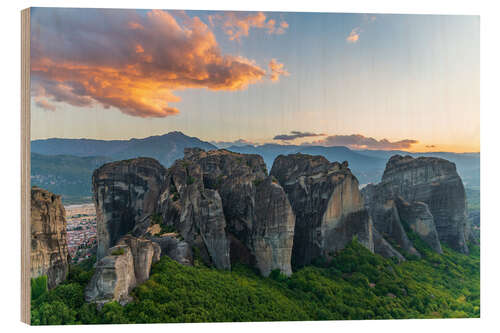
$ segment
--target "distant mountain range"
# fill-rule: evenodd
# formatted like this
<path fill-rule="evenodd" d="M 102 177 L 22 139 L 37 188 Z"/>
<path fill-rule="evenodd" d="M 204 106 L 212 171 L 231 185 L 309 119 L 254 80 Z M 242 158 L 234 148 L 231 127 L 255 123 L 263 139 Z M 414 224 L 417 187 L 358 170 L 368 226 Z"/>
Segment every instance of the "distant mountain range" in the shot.
<path fill-rule="evenodd" d="M 31 142 L 31 151 L 39 154 L 50 155 L 70 155 L 83 157 L 96 156 L 105 156 L 114 160 L 120 160 L 134 158 L 139 156 L 156 158 L 163 165 L 168 166 L 176 160 L 183 157 L 184 148 L 189 147 L 198 147 L 207 150 L 217 149 L 217 147 L 207 142 L 202 141 L 197 138 L 187 136 L 180 132 L 171 132 L 164 135 L 147 137 L 142 139 L 118 140 L 69 139 L 54 138 L 43 140 L 35 140 Z"/>
<path fill-rule="evenodd" d="M 138 157 L 153 157 L 168 168 L 176 160 L 183 157 L 184 148 L 197 147 L 206 150 L 218 149 L 215 145 L 186 135 L 181 132 L 172 132 L 159 136 L 153 136 L 142 139 L 118 140 L 68 139 L 53 138 L 42 140 L 35 140 L 31 142 L 32 159 L 31 164 L 32 184 L 62 195 L 64 204 L 72 203 L 87 202 L 91 200 L 91 178 L 93 170 L 107 162 Z M 348 161 L 351 169 L 361 184 L 365 184 L 380 181 L 387 160 L 393 155 L 429 156 L 445 158 L 455 163 L 458 171 L 467 187 L 479 189 L 479 179 L 480 153 L 461 154 L 444 152 L 428 153 L 410 153 L 403 151 L 365 150 L 354 150 L 341 146 L 330 147 L 268 144 L 258 146 L 248 145 L 238 145 L 224 148 L 231 151 L 240 153 L 261 155 L 270 171 L 274 159 L 281 154 L 301 153 L 315 155 L 322 155 L 331 161 Z"/>

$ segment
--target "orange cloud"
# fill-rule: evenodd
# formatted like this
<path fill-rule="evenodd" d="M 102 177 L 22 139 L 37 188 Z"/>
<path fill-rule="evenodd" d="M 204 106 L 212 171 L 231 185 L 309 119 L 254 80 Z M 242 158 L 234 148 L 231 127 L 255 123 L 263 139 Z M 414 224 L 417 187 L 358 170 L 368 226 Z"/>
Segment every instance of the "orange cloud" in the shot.
<path fill-rule="evenodd" d="M 360 38 L 361 28 L 357 27 L 352 30 L 346 39 L 347 42 L 350 43 L 354 43 L 358 42 L 359 38 Z"/>
<path fill-rule="evenodd" d="M 278 81 L 281 75 L 288 76 L 291 74 L 284 68 L 284 64 L 277 62 L 277 60 L 273 58 L 269 63 L 269 66 L 270 72 L 269 76 L 272 81 Z"/>
<path fill-rule="evenodd" d="M 242 36 L 247 37 L 251 28 L 265 29 L 268 34 L 283 34 L 289 26 L 287 22 L 283 20 L 278 24 L 275 19 L 267 19 L 266 14 L 261 12 L 248 14 L 237 12 L 226 12 L 223 14 L 218 14 L 209 16 L 209 21 L 212 26 L 220 25 L 225 34 L 228 35 L 230 40 L 240 40 Z"/>
<path fill-rule="evenodd" d="M 373 23 L 377 20 L 377 17 L 373 15 L 367 14 L 363 14 L 363 17 L 361 25 L 352 29 L 348 36 L 346 37 L 346 41 L 349 43 L 356 43 L 360 40 L 360 35 L 363 31 L 362 27 L 365 27 Z"/>
<path fill-rule="evenodd" d="M 182 100 L 173 91 L 189 88 L 204 88 L 212 90 L 241 90 L 269 76 L 274 81 L 281 75 L 289 75 L 282 65 L 273 59 L 270 64 L 270 74 L 251 60 L 240 56 L 223 55 L 211 29 L 197 17 L 191 18 L 186 16 L 179 20 L 166 11 L 154 10 L 144 15 L 107 15 L 107 10 L 99 10 L 93 17 L 94 21 L 88 22 L 73 15 L 59 15 L 57 28 L 51 20 L 35 21 L 36 31 L 32 36 L 32 95 L 37 106 L 53 111 L 56 107 L 48 101 L 63 102 L 76 106 L 88 106 L 98 103 L 106 108 L 113 107 L 128 115 L 143 117 L 163 117 L 179 113 L 178 109 L 169 104 Z"/>

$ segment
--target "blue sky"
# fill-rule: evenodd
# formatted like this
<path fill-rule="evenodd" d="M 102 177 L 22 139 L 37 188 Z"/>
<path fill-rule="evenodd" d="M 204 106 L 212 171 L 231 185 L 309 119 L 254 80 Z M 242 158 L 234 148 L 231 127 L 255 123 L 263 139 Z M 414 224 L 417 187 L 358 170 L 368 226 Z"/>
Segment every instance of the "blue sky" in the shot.
<path fill-rule="evenodd" d="M 297 131 L 323 135 L 298 138 L 287 143 L 311 143 L 333 145 L 357 135 L 380 142 L 383 138 L 390 143 L 412 140 L 413 144 L 387 145 L 389 149 L 460 151 L 479 151 L 479 16 L 333 14 L 309 13 L 236 13 L 195 11 L 167 13 L 161 24 L 149 24 L 153 17 L 148 11 L 115 10 L 107 11 L 35 9 L 32 15 L 32 78 L 32 139 L 58 137 L 116 139 L 157 135 L 176 130 L 209 141 L 229 141 L 244 139 L 254 143 L 283 142 L 272 139 L 277 135 Z M 122 33 L 131 22 L 140 22 L 142 34 Z M 273 80 L 270 64 L 273 60 L 285 70 Z M 234 34 L 246 21 L 249 35 L 243 34 L 232 40 L 229 30 Z M 109 87 L 96 90 L 92 80 L 100 75 Z M 199 39 L 188 33 L 200 27 L 204 29 Z M 183 37 L 162 29 L 176 29 L 178 24 Z M 112 68 L 120 77 L 111 76 L 102 68 Z M 123 84 L 125 75 L 134 75 L 130 83 Z M 152 85 L 151 94 L 143 90 Z M 226 75 L 222 84 L 219 73 Z M 196 59 L 186 64 L 183 59 Z M 197 44 L 211 46 L 200 49 Z M 201 71 L 208 74 L 194 77 Z"/>

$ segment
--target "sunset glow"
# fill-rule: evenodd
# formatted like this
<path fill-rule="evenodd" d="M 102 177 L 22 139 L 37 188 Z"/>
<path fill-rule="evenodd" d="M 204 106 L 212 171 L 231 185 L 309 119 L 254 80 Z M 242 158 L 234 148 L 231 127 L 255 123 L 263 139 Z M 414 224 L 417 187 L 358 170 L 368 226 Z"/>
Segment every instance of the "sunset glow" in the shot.
<path fill-rule="evenodd" d="M 479 131 L 479 18 L 474 16 L 287 13 L 93 9 L 51 9 L 37 8 L 32 11 L 31 33 L 32 123 L 32 140 L 52 137 L 110 139 L 139 138 L 176 131 L 208 141 L 235 141 L 240 139 L 253 144 L 273 143 L 286 144 L 344 145 L 353 149 L 378 149 L 416 151 L 478 152 L 480 148 Z"/>

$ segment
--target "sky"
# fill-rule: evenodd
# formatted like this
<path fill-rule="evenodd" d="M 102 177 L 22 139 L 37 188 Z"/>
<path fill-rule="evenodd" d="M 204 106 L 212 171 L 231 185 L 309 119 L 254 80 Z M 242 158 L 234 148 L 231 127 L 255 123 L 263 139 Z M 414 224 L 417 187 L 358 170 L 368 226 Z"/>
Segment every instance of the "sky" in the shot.
<path fill-rule="evenodd" d="M 70 138 L 119 139 L 140 138 L 177 131 L 211 142 L 250 144 L 273 143 L 334 146 L 343 145 L 355 149 L 394 149 L 412 151 L 478 152 L 480 148 L 479 121 L 479 16 L 248 12 L 34 8 L 31 15 L 31 136 L 33 140 L 55 137 Z"/>

